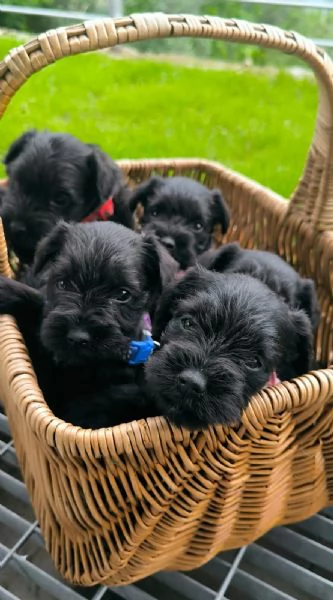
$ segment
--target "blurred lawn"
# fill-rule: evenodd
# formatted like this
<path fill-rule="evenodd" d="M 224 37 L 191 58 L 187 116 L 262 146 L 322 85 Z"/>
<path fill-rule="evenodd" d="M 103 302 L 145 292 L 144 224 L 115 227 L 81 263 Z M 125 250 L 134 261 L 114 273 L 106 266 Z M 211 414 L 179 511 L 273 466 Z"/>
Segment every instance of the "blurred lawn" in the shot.
<path fill-rule="evenodd" d="M 113 60 L 101 53 L 71 57 L 62 61 L 33 76 L 16 95 L 2 121 L 0 132 L 0 158 L 13 139 L 26 129 L 31 127 L 70 132 L 84 141 L 97 143 L 115 158 L 172 157 L 187 157 L 196 156 L 216 160 L 251 177 L 286 196 L 292 191 L 301 173 L 313 131 L 317 99 L 315 84 L 309 80 L 297 80 L 282 72 L 272 75 L 203 70 L 147 61 Z M 4 57 L 10 48 L 18 44 L 17 40 L 0 37 L 0 58 Z"/>

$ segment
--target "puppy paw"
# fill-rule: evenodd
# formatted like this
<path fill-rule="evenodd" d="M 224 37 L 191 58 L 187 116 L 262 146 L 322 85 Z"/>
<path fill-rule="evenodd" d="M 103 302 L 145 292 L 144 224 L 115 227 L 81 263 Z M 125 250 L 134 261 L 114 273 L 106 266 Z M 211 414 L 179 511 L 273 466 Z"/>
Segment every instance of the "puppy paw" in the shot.
<path fill-rule="evenodd" d="M 43 305 L 43 298 L 38 291 L 22 283 L 0 275 L 0 314 L 8 314 L 17 318 L 24 313 L 34 312 L 35 309 L 40 310 Z"/>

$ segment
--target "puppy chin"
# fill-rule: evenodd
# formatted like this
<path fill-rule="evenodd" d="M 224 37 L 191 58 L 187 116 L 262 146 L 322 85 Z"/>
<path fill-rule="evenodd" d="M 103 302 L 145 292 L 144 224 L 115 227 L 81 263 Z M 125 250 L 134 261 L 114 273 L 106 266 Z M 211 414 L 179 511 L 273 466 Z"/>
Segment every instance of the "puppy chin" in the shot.
<path fill-rule="evenodd" d="M 121 346 L 119 345 L 116 347 L 106 346 L 102 348 L 97 344 L 92 344 L 89 346 L 82 348 L 77 348 L 65 343 L 50 343 L 52 344 L 44 343 L 43 345 L 51 354 L 56 364 L 67 366 L 86 366 L 99 363 L 106 360 L 124 363 L 127 363 L 130 357 L 129 342 Z"/>
<path fill-rule="evenodd" d="M 162 235 L 160 226 L 152 223 L 149 223 L 143 226 L 142 231 L 145 234 L 152 234 L 159 240 L 166 250 L 179 265 L 180 269 L 184 270 L 196 263 L 197 254 L 195 250 L 195 241 L 191 233 L 186 231 L 181 236 L 170 234 L 167 231 Z M 172 250 L 163 244 L 163 237 L 169 237 L 169 235 L 175 240 L 175 246 Z M 165 225 L 162 222 L 162 229 Z"/>
<path fill-rule="evenodd" d="M 174 253 L 173 258 L 179 263 L 180 267 L 181 270 L 185 270 L 190 267 L 194 265 L 196 262 L 196 253 L 191 251 L 192 250 L 186 251 L 186 249 L 181 249 L 183 250 L 177 251 Z"/>

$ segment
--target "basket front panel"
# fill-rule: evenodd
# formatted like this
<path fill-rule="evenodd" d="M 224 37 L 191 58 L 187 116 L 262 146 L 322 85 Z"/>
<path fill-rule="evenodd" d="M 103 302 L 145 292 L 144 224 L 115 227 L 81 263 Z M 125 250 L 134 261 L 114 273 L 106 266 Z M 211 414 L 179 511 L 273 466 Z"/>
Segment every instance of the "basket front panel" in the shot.
<path fill-rule="evenodd" d="M 112 585 L 129 583 L 163 569 L 194 569 L 219 552 L 251 542 L 275 525 L 306 518 L 333 500 L 333 455 L 330 442 L 333 431 L 333 411 L 328 403 L 333 401 L 333 385 L 326 372 L 317 379 L 310 376 L 262 393 L 253 399 L 252 409 L 247 412 L 238 428 L 232 429 L 219 427 L 206 432 L 183 434 L 152 418 L 142 428 L 135 423 L 101 432 L 88 441 L 86 434 L 79 430 L 65 442 L 58 426 L 42 421 L 34 432 L 26 412 L 35 410 L 29 404 L 29 393 L 25 381 L 29 373 L 29 364 L 23 362 L 8 374 L 10 340 L 20 336 L 11 322 L 6 327 L 6 335 L 0 339 L 0 393 L 4 399 L 20 463 L 47 546 L 58 569 L 70 581 L 87 585 L 102 582 Z M 48 412 L 35 396 L 36 411 Z M 274 409 L 269 412 L 270 401 Z"/>

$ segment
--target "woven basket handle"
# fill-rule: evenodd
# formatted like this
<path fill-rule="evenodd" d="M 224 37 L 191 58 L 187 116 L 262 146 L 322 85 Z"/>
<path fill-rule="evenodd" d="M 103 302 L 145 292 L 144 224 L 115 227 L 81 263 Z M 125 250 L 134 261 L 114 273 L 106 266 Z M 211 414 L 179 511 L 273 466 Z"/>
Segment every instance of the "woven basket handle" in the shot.
<path fill-rule="evenodd" d="M 3 114 L 11 98 L 31 74 L 66 56 L 110 47 L 124 43 L 157 38 L 178 37 L 195 37 L 210 38 L 258 45 L 296 55 L 310 65 L 316 76 L 319 88 L 319 106 L 314 137 L 311 145 L 304 172 L 290 202 L 290 212 L 299 212 L 319 230 L 333 230 L 333 64 L 327 55 L 309 40 L 295 33 L 281 30 L 275 27 L 207 16 L 203 17 L 186 15 L 167 15 L 160 13 L 136 14 L 125 18 L 99 20 L 46 32 L 25 45 L 14 48 L 0 64 L 0 116 Z"/>

